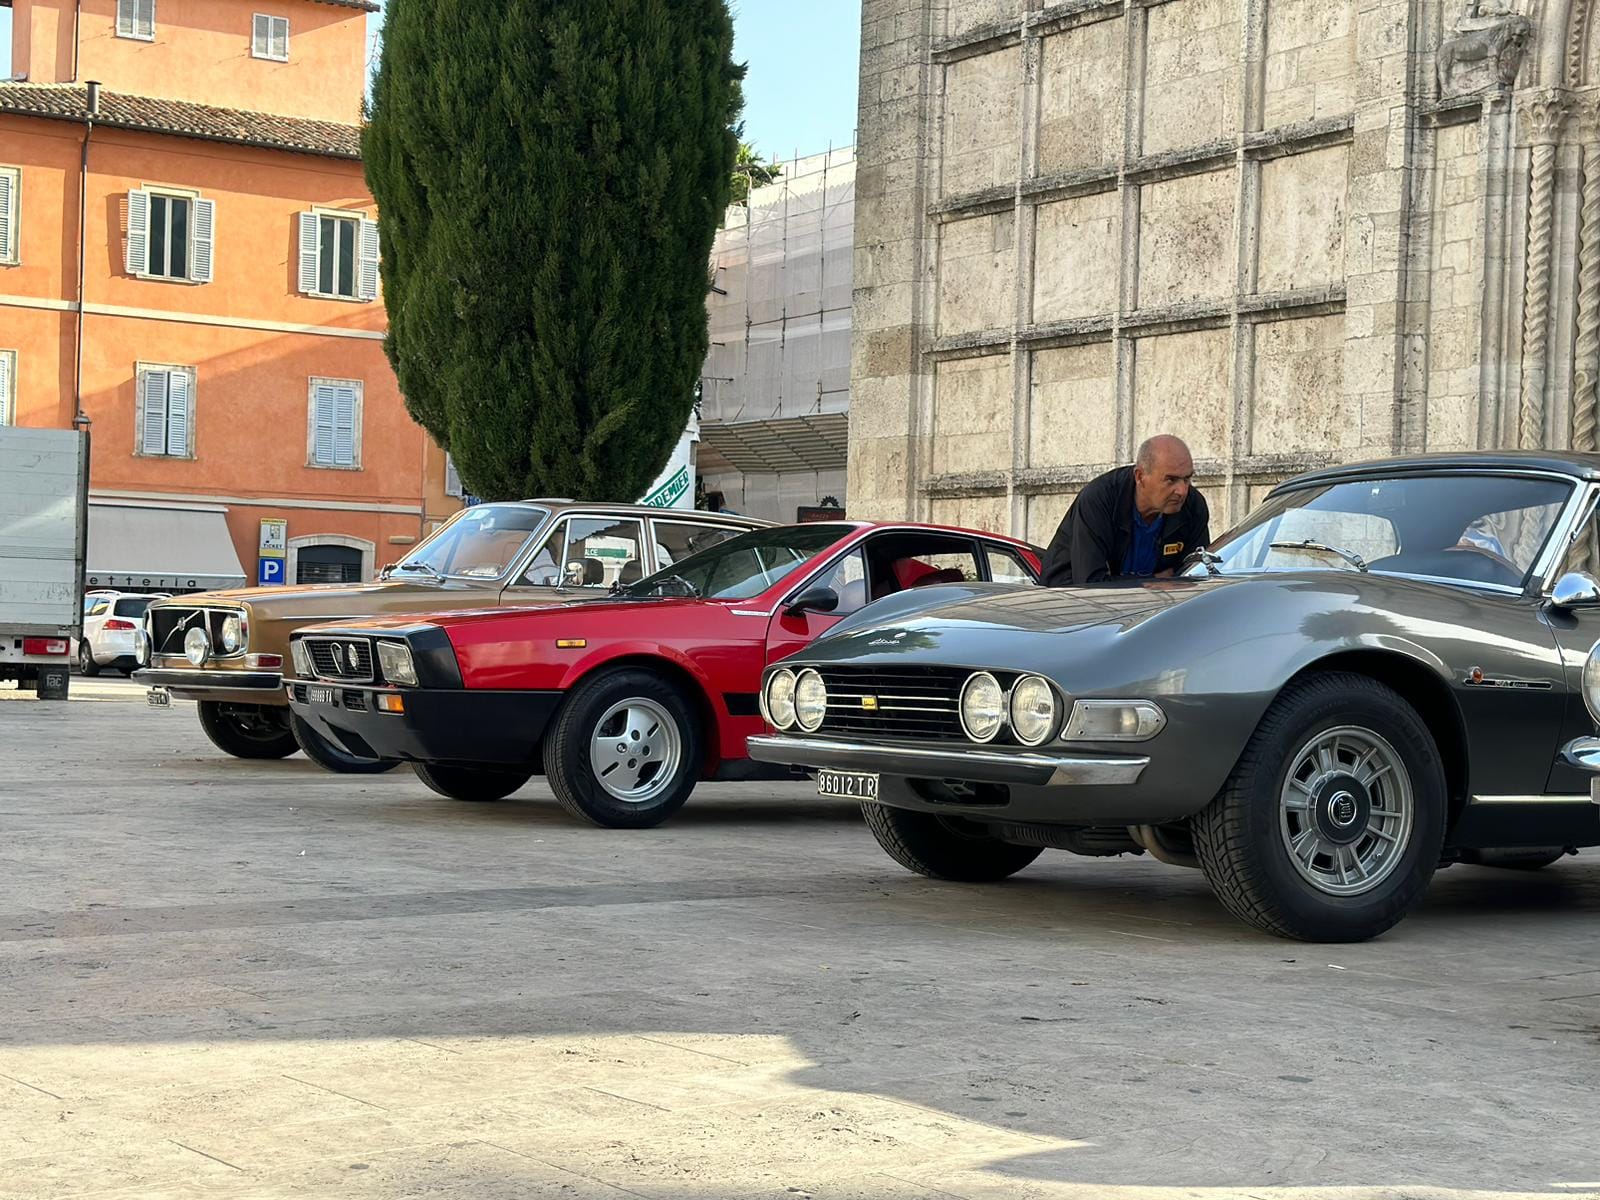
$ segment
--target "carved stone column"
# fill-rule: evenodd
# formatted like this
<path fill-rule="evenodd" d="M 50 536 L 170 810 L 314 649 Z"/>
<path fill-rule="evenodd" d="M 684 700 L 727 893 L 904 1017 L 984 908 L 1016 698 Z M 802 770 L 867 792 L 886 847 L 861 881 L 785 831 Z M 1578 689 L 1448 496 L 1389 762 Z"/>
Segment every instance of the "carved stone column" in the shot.
<path fill-rule="evenodd" d="M 1546 89 L 1531 96 L 1524 109 L 1525 127 L 1532 146 L 1523 329 L 1521 403 L 1519 417 L 1519 444 L 1524 447 L 1543 447 L 1545 440 L 1546 353 L 1549 333 L 1554 174 L 1557 142 L 1571 102 L 1561 89 Z"/>
<path fill-rule="evenodd" d="M 1590 95 L 1582 101 L 1579 112 L 1583 142 L 1583 184 L 1580 226 L 1580 250 L 1578 262 L 1578 329 L 1575 349 L 1572 444 L 1573 449 L 1594 452 L 1597 442 L 1597 377 L 1600 373 L 1600 97 Z"/>

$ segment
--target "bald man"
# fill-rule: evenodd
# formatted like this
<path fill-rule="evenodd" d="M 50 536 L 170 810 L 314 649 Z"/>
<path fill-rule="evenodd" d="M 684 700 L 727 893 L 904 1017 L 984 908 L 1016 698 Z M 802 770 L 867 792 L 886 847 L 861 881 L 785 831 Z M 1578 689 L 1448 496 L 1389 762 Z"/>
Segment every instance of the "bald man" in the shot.
<path fill-rule="evenodd" d="M 1186 555 L 1210 543 L 1208 505 L 1192 483 L 1194 465 L 1186 444 L 1173 435 L 1158 435 L 1143 442 L 1134 465 L 1114 469 L 1089 482 L 1074 500 L 1048 548 L 1044 562 L 1045 584 L 1062 587 L 1174 574 Z"/>

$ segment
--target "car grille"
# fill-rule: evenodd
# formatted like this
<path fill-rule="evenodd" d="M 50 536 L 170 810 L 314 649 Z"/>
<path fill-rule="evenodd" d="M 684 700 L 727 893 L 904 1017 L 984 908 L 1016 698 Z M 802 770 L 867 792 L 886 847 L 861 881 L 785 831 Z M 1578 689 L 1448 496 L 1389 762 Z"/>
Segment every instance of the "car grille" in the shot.
<path fill-rule="evenodd" d="M 922 668 L 836 667 L 819 668 L 828 694 L 828 708 L 820 731 L 932 740 L 966 740 L 959 720 L 959 690 L 971 672 L 967 669 L 931 667 Z"/>
<path fill-rule="evenodd" d="M 153 655 L 182 656 L 184 652 L 184 638 L 189 630 L 204 621 L 212 642 L 215 657 L 232 657 L 221 652 L 222 625 L 227 617 L 241 615 L 242 610 L 153 605 L 146 611 Z"/>
<path fill-rule="evenodd" d="M 307 638 L 302 639 L 311 658 L 316 675 L 324 679 L 354 682 L 372 682 L 374 678 L 372 643 L 366 639 L 350 638 Z"/>

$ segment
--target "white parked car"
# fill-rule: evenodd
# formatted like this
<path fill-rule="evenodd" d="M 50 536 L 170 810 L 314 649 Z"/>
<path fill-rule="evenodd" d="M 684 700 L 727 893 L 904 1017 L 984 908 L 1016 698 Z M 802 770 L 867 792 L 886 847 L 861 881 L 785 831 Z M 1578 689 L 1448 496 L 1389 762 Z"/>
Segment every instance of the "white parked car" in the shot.
<path fill-rule="evenodd" d="M 167 594 L 136 594 L 111 591 L 95 591 L 85 593 L 82 636 L 75 649 L 76 661 L 80 673 L 86 676 L 96 676 L 102 668 L 115 668 L 129 675 L 137 665 L 135 639 L 137 632 L 144 627 L 146 610 L 155 599 L 168 598 Z"/>

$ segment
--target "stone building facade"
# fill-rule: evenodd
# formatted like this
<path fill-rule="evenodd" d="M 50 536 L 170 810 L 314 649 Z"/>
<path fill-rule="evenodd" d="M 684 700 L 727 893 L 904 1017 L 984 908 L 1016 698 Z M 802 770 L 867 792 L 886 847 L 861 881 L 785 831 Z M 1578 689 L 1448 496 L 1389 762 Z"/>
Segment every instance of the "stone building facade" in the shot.
<path fill-rule="evenodd" d="M 1077 488 L 1162 429 L 1188 438 L 1219 527 L 1241 516 L 1275 481 L 1312 465 L 1406 452 L 1523 445 L 1595 449 L 1600 307 L 1600 36 L 1590 0 L 864 0 L 860 106 L 849 482 L 852 515 L 946 519 L 1047 541 Z"/>

